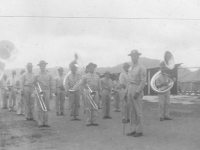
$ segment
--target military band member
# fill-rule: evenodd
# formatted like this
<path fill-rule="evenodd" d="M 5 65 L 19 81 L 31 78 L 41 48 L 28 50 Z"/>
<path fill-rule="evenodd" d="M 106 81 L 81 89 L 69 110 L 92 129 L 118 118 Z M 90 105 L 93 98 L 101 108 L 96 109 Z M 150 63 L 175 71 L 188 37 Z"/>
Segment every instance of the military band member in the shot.
<path fill-rule="evenodd" d="M 51 127 L 48 124 L 48 115 L 50 108 L 49 110 L 49 105 L 50 99 L 52 99 L 55 94 L 55 83 L 54 79 L 52 75 L 46 71 L 46 65 L 49 63 L 47 63 L 43 60 L 41 60 L 38 65 L 40 67 L 40 71 L 39 72 L 34 78 L 34 85 L 35 83 L 36 87 L 38 82 L 44 95 L 43 97 L 45 105 L 46 105 L 47 111 L 43 111 L 37 96 L 36 97 L 37 101 L 38 117 L 38 126 L 41 127 Z"/>
<path fill-rule="evenodd" d="M 131 132 L 127 134 L 128 136 L 139 137 L 143 135 L 143 123 L 142 104 L 143 90 L 146 84 L 146 68 L 138 62 L 139 57 L 141 54 L 136 50 L 132 50 L 129 56 L 131 56 L 132 63 L 133 63 L 131 67 L 129 69 L 129 75 L 130 83 L 128 86 L 126 93 L 128 92 L 128 102 L 130 106 L 131 112 L 130 120 L 131 122 Z"/>
<path fill-rule="evenodd" d="M 16 80 L 17 82 L 16 76 L 16 72 L 14 69 L 12 72 L 12 77 L 8 79 L 7 85 L 8 85 L 9 90 L 8 95 L 9 93 L 9 111 L 15 111 L 14 108 L 16 104 L 16 88 L 15 90 L 16 86 Z"/>
<path fill-rule="evenodd" d="M 33 97 L 34 87 L 35 87 L 34 82 L 34 75 L 35 75 L 32 71 L 33 66 L 32 63 L 28 63 L 26 66 L 27 70 L 28 71 L 23 74 L 22 73 L 21 82 L 21 86 L 22 96 L 24 97 L 25 109 L 25 117 L 27 121 L 32 120 L 34 120 L 34 107 L 35 97 Z"/>
<path fill-rule="evenodd" d="M 102 106 L 103 119 L 110 119 L 113 117 L 110 117 L 110 112 L 111 96 L 111 91 L 113 83 L 111 82 L 113 82 L 110 78 L 110 73 L 111 72 L 107 71 L 104 73 L 105 77 L 101 79 L 101 84 L 102 90 L 101 94 Z"/>
<path fill-rule="evenodd" d="M 81 90 L 82 100 L 84 108 L 84 114 L 86 114 L 86 88 L 83 86 L 81 86 Z M 88 73 L 88 69 L 86 67 L 85 72 L 86 75 Z"/>
<path fill-rule="evenodd" d="M 130 66 L 128 63 L 124 63 L 123 66 L 124 71 L 120 74 L 119 78 L 119 82 L 121 87 L 121 92 L 122 104 L 123 108 L 122 113 L 123 117 L 121 118 L 123 118 L 122 122 L 125 123 L 130 122 L 130 107 L 127 103 L 127 99 L 125 99 L 125 92 L 126 88 L 129 83 L 128 70 Z"/>
<path fill-rule="evenodd" d="M 114 104 L 115 110 L 113 111 L 117 112 L 121 112 L 120 109 L 120 88 L 119 77 L 116 73 L 114 83 L 114 90 L 113 88 L 114 92 Z"/>
<path fill-rule="evenodd" d="M 64 72 L 64 70 L 61 66 L 59 69 L 58 67 L 58 74 L 59 72 L 58 78 L 57 76 L 55 80 L 56 84 L 56 94 L 55 92 L 56 98 L 56 114 L 57 116 L 62 115 L 64 115 L 64 111 L 65 99 L 66 92 L 64 86 L 63 87 L 63 82 L 65 75 L 63 72 Z"/>
<path fill-rule="evenodd" d="M 2 80 L 1 81 L 1 85 L 2 99 L 2 108 L 4 109 L 8 109 L 8 93 L 7 80 L 7 76 L 8 75 L 4 74 Z"/>
<path fill-rule="evenodd" d="M 95 69 L 97 66 L 97 65 L 93 63 L 90 63 L 85 67 L 88 68 L 89 73 L 87 73 L 87 74 L 83 76 L 82 83 L 83 86 L 85 87 L 89 86 L 91 90 L 95 93 L 94 98 L 93 98 L 97 106 L 98 98 L 99 100 L 99 95 L 101 91 L 101 85 L 99 76 L 94 73 Z M 96 124 L 95 122 L 97 118 L 98 105 L 97 108 L 94 108 L 90 102 L 89 98 L 86 96 L 86 108 L 87 106 L 86 110 L 87 118 L 86 123 L 87 121 L 87 126 L 98 126 L 97 122 Z M 86 95 L 88 95 L 90 92 L 87 88 L 86 93 Z"/>
<path fill-rule="evenodd" d="M 72 120 L 81 120 L 77 118 L 79 114 L 80 102 L 80 96 L 81 92 L 79 88 L 77 89 L 74 90 L 76 91 L 70 91 L 73 89 L 74 85 L 81 81 L 80 78 L 81 80 L 81 75 L 77 73 L 77 67 L 78 69 L 76 62 L 72 62 L 69 66 L 71 71 L 71 73 L 67 76 L 65 84 L 66 92 L 69 93 L 70 112 L 70 116 L 73 118 L 70 120 L 74 121 Z"/>
<path fill-rule="evenodd" d="M 167 120 L 172 120 L 169 116 L 170 100 L 170 90 L 167 91 L 163 93 L 158 93 L 159 107 L 159 113 L 160 121 Z M 159 77 L 157 78 L 155 82 L 156 82 L 156 86 L 159 88 L 163 86 L 167 86 L 168 85 L 170 81 L 169 77 L 165 74 L 165 69 L 166 69 L 164 61 L 161 61 L 160 63 L 160 67 L 161 73 Z M 172 79 L 175 81 L 175 78 Z"/>

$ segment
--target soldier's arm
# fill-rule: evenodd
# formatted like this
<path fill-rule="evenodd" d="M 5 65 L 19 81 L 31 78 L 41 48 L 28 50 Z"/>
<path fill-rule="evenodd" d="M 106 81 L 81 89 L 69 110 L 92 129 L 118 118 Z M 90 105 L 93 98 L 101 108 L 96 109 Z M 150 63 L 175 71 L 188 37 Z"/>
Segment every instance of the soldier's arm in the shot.
<path fill-rule="evenodd" d="M 55 85 L 55 80 L 53 76 L 51 74 L 50 77 L 50 89 L 51 97 L 54 93 L 55 95 L 55 88 L 56 90 Z"/>
<path fill-rule="evenodd" d="M 143 90 L 146 84 L 146 68 L 143 66 L 141 66 L 140 71 L 140 75 L 139 73 L 141 81 L 137 89 L 136 88 L 136 93 L 141 93 Z"/>
<path fill-rule="evenodd" d="M 98 76 L 98 89 L 99 95 L 101 93 L 102 89 L 100 78 Z"/>

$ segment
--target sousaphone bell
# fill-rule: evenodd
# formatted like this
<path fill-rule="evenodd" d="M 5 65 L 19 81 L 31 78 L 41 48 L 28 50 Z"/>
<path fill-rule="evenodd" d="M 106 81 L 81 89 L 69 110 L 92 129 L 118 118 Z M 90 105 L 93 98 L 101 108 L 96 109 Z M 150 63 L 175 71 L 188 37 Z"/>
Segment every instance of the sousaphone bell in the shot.
<path fill-rule="evenodd" d="M 13 43 L 9 41 L 5 40 L 1 41 L 0 42 L 0 80 L 1 80 L 3 76 L 3 72 L 5 68 L 5 64 L 12 62 L 16 59 L 18 55 L 18 51 Z"/>
<path fill-rule="evenodd" d="M 151 81 L 150 86 L 151 84 L 151 87 L 155 92 L 160 93 L 164 93 L 168 91 L 173 87 L 174 83 L 174 82 L 171 77 L 173 75 L 171 74 L 167 74 L 165 73 L 169 79 L 169 82 L 167 86 L 163 86 L 158 88 L 156 85 L 156 81 L 159 76 L 161 75 L 161 71 L 159 71 L 152 77 Z M 164 61 L 166 69 L 166 71 L 174 69 L 175 65 L 174 57 L 173 56 L 171 52 L 167 51 L 164 54 Z"/>

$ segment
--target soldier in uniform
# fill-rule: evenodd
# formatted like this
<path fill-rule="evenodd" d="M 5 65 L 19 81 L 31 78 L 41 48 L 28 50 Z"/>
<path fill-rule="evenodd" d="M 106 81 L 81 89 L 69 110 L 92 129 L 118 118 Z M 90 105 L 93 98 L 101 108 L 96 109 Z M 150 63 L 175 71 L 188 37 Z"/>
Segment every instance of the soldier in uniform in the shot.
<path fill-rule="evenodd" d="M 16 104 L 16 80 L 17 82 L 16 77 L 16 72 L 14 69 L 12 72 L 12 77 L 8 79 L 7 85 L 8 85 L 9 90 L 8 95 L 9 93 L 9 111 L 15 111 L 14 108 Z"/>
<path fill-rule="evenodd" d="M 44 95 L 43 97 L 45 105 L 46 105 L 47 111 L 43 111 L 40 104 L 37 95 L 36 97 L 37 101 L 38 117 L 38 126 L 41 127 L 51 127 L 48 124 L 48 119 L 49 103 L 50 99 L 52 99 L 55 94 L 55 83 L 54 79 L 52 75 L 46 71 L 46 65 L 49 63 L 47 63 L 43 60 L 41 60 L 38 65 L 40 67 L 40 71 L 39 72 L 34 78 L 34 85 L 35 83 L 36 87 L 38 82 Z"/>
<path fill-rule="evenodd" d="M 163 93 L 158 93 L 159 107 L 159 113 L 160 121 L 167 120 L 172 120 L 169 116 L 170 100 L 170 90 L 167 91 Z M 168 76 L 166 74 L 165 76 L 165 71 L 166 67 L 164 61 L 161 61 L 160 63 L 160 67 L 161 73 L 159 77 L 157 78 L 155 82 L 156 82 L 156 86 L 159 88 L 163 86 L 167 86 L 169 84 L 170 80 Z M 177 79 L 173 78 L 174 81 Z"/>
<path fill-rule="evenodd" d="M 87 87 L 88 85 L 90 89 L 95 93 L 94 98 L 93 98 L 96 104 L 97 108 L 94 108 L 90 102 L 90 101 L 87 96 L 86 97 L 86 110 L 87 118 L 86 123 L 87 121 L 87 126 L 98 126 L 97 122 L 96 124 L 95 122 L 97 118 L 97 113 L 98 107 L 97 103 L 100 95 L 99 95 L 101 91 L 101 85 L 99 76 L 94 73 L 95 69 L 97 66 L 97 65 L 93 63 L 89 63 L 86 67 L 87 68 L 89 72 L 85 75 L 83 77 L 82 82 L 82 86 Z M 90 93 L 88 89 L 86 91 L 86 95 Z"/>
<path fill-rule="evenodd" d="M 75 85 L 80 82 L 81 82 L 81 75 L 77 73 L 77 67 L 78 69 L 76 62 L 72 61 L 74 62 L 70 63 L 69 67 L 71 71 L 71 73 L 67 76 L 65 84 L 66 92 L 69 93 L 70 112 L 70 116 L 74 118 L 71 119 L 71 121 L 76 120 L 81 120 L 77 118 L 79 114 L 80 102 L 80 95 L 81 93 L 80 88 L 74 89 L 74 91 L 72 90 Z"/>
<path fill-rule="evenodd" d="M 8 109 L 8 93 L 7 80 L 7 76 L 8 75 L 4 74 L 2 79 L 1 82 L 2 88 L 1 86 L 2 96 L 2 108 L 4 109 Z"/>
<path fill-rule="evenodd" d="M 35 97 L 33 97 L 34 89 L 35 85 L 34 84 L 34 75 L 35 75 L 32 71 L 33 66 L 32 63 L 28 63 L 26 66 L 27 70 L 28 71 L 23 74 L 22 73 L 21 82 L 21 86 L 22 96 L 23 96 L 25 100 L 24 104 L 25 102 L 25 117 L 27 121 L 32 120 L 34 120 L 34 107 Z"/>
<path fill-rule="evenodd" d="M 111 98 L 111 94 L 112 84 L 113 84 L 111 79 L 110 78 L 110 73 L 111 72 L 107 71 L 104 73 L 105 77 L 101 79 L 101 83 L 102 89 L 101 95 L 102 99 L 101 98 L 102 102 L 102 107 L 103 119 L 110 119 L 113 117 L 110 117 L 110 110 Z"/>
<path fill-rule="evenodd" d="M 17 110 L 17 114 L 20 115 L 24 115 L 24 98 L 22 94 L 22 92 L 21 85 L 20 85 L 22 74 L 25 73 L 25 70 L 21 70 L 20 74 L 21 76 L 17 81 L 16 90 L 16 96 Z"/>
<path fill-rule="evenodd" d="M 62 115 L 64 115 L 64 110 L 65 100 L 65 96 L 66 94 L 65 89 L 63 85 L 63 82 L 65 75 L 63 74 L 64 70 L 61 66 L 59 69 L 58 67 L 58 71 L 59 75 L 58 78 L 57 76 L 55 80 L 56 84 L 56 94 L 55 92 L 56 98 L 56 114 L 57 116 Z"/>
<path fill-rule="evenodd" d="M 114 104 L 115 110 L 114 111 L 116 112 L 120 112 L 120 88 L 119 77 L 116 73 L 114 83 L 114 90 L 113 88 L 114 92 Z"/>
<path fill-rule="evenodd" d="M 143 123 L 142 104 L 143 90 L 146 84 L 146 68 L 138 62 L 139 57 L 141 54 L 136 50 L 132 50 L 129 56 L 131 56 L 132 64 L 132 65 L 129 69 L 129 73 L 128 73 L 130 81 L 130 83 L 127 88 L 126 93 L 128 93 L 128 101 L 131 111 L 130 119 L 131 123 L 131 132 L 127 134 L 128 136 L 139 137 L 143 135 Z"/>
<path fill-rule="evenodd" d="M 131 122 L 130 121 L 130 108 L 128 104 L 127 106 L 127 99 L 124 99 L 125 95 L 125 91 L 127 86 L 129 83 L 128 70 L 130 66 L 128 63 L 124 63 L 123 66 L 124 71 L 120 74 L 119 78 L 119 82 L 121 87 L 121 92 L 122 104 L 123 108 L 122 113 L 123 117 L 121 118 L 123 118 L 122 122 L 125 123 Z"/>
<path fill-rule="evenodd" d="M 81 90 L 82 100 L 84 107 L 84 114 L 86 114 L 86 91 L 85 87 L 81 86 Z M 86 68 L 85 70 L 85 74 L 87 74 L 88 73 L 88 69 Z"/>

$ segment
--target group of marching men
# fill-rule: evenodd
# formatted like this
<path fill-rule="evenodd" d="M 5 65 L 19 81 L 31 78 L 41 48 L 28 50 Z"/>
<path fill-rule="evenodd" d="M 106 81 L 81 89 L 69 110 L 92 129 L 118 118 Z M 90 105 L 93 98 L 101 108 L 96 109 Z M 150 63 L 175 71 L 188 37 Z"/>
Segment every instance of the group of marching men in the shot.
<path fill-rule="evenodd" d="M 77 72 L 77 66 L 76 61 L 71 62 L 69 66 L 71 72 L 66 78 L 64 85 L 63 81 L 66 76 L 62 67 L 58 68 L 58 76 L 54 78 L 46 69 L 47 63 L 43 60 L 39 62 L 40 71 L 36 74 L 32 72 L 33 67 L 32 63 L 28 63 L 26 67 L 27 71 L 22 71 L 19 79 L 15 79 L 16 72 L 12 71 L 12 77 L 8 79 L 6 75 L 1 79 L 2 108 L 6 109 L 7 108 L 11 111 L 13 111 L 16 105 L 18 115 L 25 115 L 26 120 L 30 121 L 34 120 L 34 104 L 36 98 L 37 106 L 38 118 L 37 122 L 39 127 L 50 127 L 48 123 L 49 104 L 50 100 L 55 96 L 56 114 L 57 116 L 64 115 L 64 107 L 66 95 L 68 96 L 69 100 L 70 116 L 72 121 L 75 120 L 81 120 L 77 117 L 79 116 L 80 100 L 82 96 L 84 107 L 84 113 L 86 113 L 86 126 L 99 126 L 96 122 L 98 113 L 98 109 L 95 109 L 91 103 L 88 96 L 91 92 L 88 87 L 94 92 L 93 99 L 99 108 L 102 107 L 102 111 L 103 119 L 111 119 L 110 113 L 111 97 L 111 93 L 114 93 L 115 109 L 116 113 L 120 111 L 120 98 L 123 99 L 122 104 L 122 112 L 123 116 L 122 121 L 124 123 L 130 122 L 130 133 L 127 134 L 128 136 L 139 137 L 143 135 L 143 123 L 142 104 L 143 90 L 146 84 L 146 68 L 138 62 L 140 54 L 137 50 L 132 50 L 129 55 L 132 61 L 131 67 L 128 63 L 124 63 L 123 67 L 124 71 L 120 75 L 118 79 L 113 82 L 110 78 L 110 72 L 106 71 L 103 78 L 101 78 L 95 72 L 96 64 L 90 62 L 86 67 L 85 74 L 82 75 Z M 158 95 L 159 103 L 159 109 L 160 121 L 167 120 L 172 120 L 169 116 L 170 91 Z M 48 111 L 43 111 L 36 95 L 36 83 L 38 83 L 42 89 L 44 102 Z M 168 82 L 163 72 L 156 82 L 157 86 L 162 86 Z M 78 81 L 81 87 L 76 90 L 71 90 Z M 164 63 L 161 63 L 161 72 L 164 67 Z M 102 104 L 100 107 L 100 100 Z"/>

